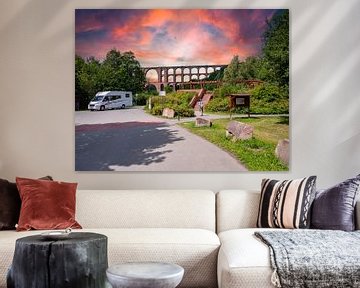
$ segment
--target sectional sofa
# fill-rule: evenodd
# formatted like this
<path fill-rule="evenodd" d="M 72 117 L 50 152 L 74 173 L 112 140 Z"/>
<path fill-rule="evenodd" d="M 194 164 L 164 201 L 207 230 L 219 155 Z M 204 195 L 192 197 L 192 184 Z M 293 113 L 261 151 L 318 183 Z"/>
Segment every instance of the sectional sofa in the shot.
<path fill-rule="evenodd" d="M 273 287 L 270 280 L 271 272 L 268 247 L 253 236 L 256 225 L 257 212 L 259 203 L 259 192 L 236 190 L 227 190 L 216 193 L 206 190 L 77 190 L 76 220 L 84 227 L 83 231 L 96 232 L 108 236 L 108 255 L 109 265 L 122 262 L 143 261 L 160 261 L 176 263 L 185 268 L 184 278 L 179 287 L 218 287 L 222 288 L 251 287 Z M 16 239 L 22 237 L 41 233 L 42 231 L 17 232 L 13 231 L 0 231 L 0 288 L 6 287 L 6 277 L 7 269 L 11 265 Z M 357 223 L 360 223 L 360 205 L 357 205 L 358 213 Z"/>

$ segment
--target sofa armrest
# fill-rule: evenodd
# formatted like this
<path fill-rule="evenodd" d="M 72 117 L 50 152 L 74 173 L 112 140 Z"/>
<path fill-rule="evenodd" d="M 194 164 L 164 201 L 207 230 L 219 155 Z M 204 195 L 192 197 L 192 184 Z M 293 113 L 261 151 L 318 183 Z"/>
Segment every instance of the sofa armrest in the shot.
<path fill-rule="evenodd" d="M 360 199 L 358 199 L 356 203 L 355 212 L 355 222 L 356 222 L 355 224 L 356 230 L 360 230 Z"/>

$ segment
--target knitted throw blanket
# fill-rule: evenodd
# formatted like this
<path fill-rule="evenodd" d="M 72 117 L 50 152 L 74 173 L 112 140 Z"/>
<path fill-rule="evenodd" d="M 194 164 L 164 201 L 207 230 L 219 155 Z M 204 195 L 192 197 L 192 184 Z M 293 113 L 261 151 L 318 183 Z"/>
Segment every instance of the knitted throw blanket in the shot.
<path fill-rule="evenodd" d="M 271 264 L 274 271 L 271 281 L 277 287 L 289 288 L 306 287 L 314 287 L 318 288 L 325 287 L 360 287 L 360 231 L 348 232 L 324 230 L 302 230 L 270 231 L 255 232 L 255 236 L 261 239 L 270 248 Z"/>

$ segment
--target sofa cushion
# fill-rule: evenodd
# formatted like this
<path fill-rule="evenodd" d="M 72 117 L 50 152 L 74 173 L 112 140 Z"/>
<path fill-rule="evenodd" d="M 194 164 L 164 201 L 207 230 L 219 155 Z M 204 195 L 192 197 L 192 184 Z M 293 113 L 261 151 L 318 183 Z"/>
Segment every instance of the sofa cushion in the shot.
<path fill-rule="evenodd" d="M 175 263 L 183 267 L 185 270 L 184 278 L 179 287 L 216 287 L 216 268 L 218 251 L 220 244 L 219 239 L 215 233 L 211 231 L 202 229 L 144 228 L 145 229 L 83 229 L 78 231 L 101 233 L 108 237 L 108 255 L 109 265 L 113 265 L 117 263 L 141 261 L 159 261 Z M 11 263 L 17 238 L 43 233 L 45 231 L 36 231 L 35 230 L 22 232 L 6 231 L 0 231 L 0 262 L 0 287 L 6 287 L 5 283 L 7 270 Z"/>
<path fill-rule="evenodd" d="M 0 179 L 0 230 L 15 230 L 16 228 L 15 226 L 18 222 L 20 212 L 21 202 L 20 196 L 16 184 L 8 181 L 4 179 Z M 46 176 L 39 179 L 52 180 L 52 176 Z"/>
<path fill-rule="evenodd" d="M 249 287 L 247 288 L 258 287 L 267 288 L 274 287 L 271 283 L 272 270 L 270 266 L 270 257 L 269 248 L 264 243 L 254 236 L 254 232 L 265 230 L 264 228 L 254 228 L 250 229 L 239 229 L 224 231 L 219 234 L 221 245 L 218 258 L 218 284 L 220 288 L 232 288 Z"/>
<path fill-rule="evenodd" d="M 179 287 L 216 287 L 216 268 L 218 251 L 220 244 L 218 237 L 215 233 L 207 230 L 199 229 L 185 229 L 163 228 L 158 229 L 146 228 L 139 228 L 137 229 L 121 229 L 120 234 L 116 229 L 103 231 L 96 229 L 101 233 L 106 234 L 109 238 L 109 265 L 117 263 L 143 261 L 152 261 L 169 262 L 177 264 L 183 267 L 185 271 L 184 277 Z"/>
<path fill-rule="evenodd" d="M 256 226 L 257 216 L 258 212 L 260 195 L 259 191 L 235 190 L 222 190 L 216 194 L 217 220 L 217 233 L 219 233 L 228 230 L 243 228 L 255 228 Z"/>
<path fill-rule="evenodd" d="M 10 230 L 15 229 L 15 226 L 18 221 L 20 210 L 21 202 L 19 194 L 15 183 L 12 183 L 4 179 L 0 179 L 0 230 Z"/>
<path fill-rule="evenodd" d="M 34 229 L 54 229 L 77 228 L 82 228 L 75 220 L 75 196 L 77 184 L 73 183 L 58 182 L 46 180 L 39 180 L 17 177 L 16 182 L 22 203 L 20 213 L 17 229 L 18 231 Z"/>
<path fill-rule="evenodd" d="M 327 189 L 317 191 L 312 207 L 312 211 L 311 224 L 312 228 L 319 229 L 353 231 L 355 228 L 355 208 L 356 198 L 359 191 L 360 181 L 360 174 L 357 177 L 346 180 Z"/>
<path fill-rule="evenodd" d="M 207 190 L 78 190 L 76 196 L 77 197 L 76 218 L 84 228 L 192 228 L 207 229 L 215 232 L 215 196 L 214 192 Z"/>
<path fill-rule="evenodd" d="M 306 228 L 310 227 L 310 207 L 315 195 L 316 176 L 311 176 L 302 179 L 286 180 L 281 181 L 269 179 L 263 179 L 261 187 L 261 196 L 260 200 L 257 227 L 272 228 Z"/>

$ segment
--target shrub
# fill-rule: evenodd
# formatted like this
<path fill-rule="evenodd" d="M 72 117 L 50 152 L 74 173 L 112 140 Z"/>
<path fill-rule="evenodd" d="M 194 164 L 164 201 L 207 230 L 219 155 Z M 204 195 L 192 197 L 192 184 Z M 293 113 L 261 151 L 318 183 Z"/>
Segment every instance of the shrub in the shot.
<path fill-rule="evenodd" d="M 245 86 L 247 85 L 241 84 L 232 85 L 228 84 L 226 84 L 222 86 L 214 91 L 214 96 L 215 98 L 219 97 L 222 98 L 227 97 L 228 94 L 247 93 L 249 92 L 249 88 Z"/>
<path fill-rule="evenodd" d="M 229 111 L 229 99 L 225 96 L 229 94 L 248 93 L 251 95 L 250 110 L 252 114 L 285 114 L 289 113 L 288 89 L 276 86 L 276 85 L 264 83 L 255 87 L 256 88 L 250 89 L 243 85 L 225 85 L 221 87 L 214 92 L 214 99 L 209 102 L 206 107 L 206 110 L 212 112 L 225 112 Z M 242 107 L 238 107 L 232 112 L 237 113 L 244 113 L 248 110 Z"/>
<path fill-rule="evenodd" d="M 134 97 L 134 104 L 144 106 L 142 105 L 146 105 L 147 101 L 147 100 L 150 96 L 150 94 L 144 93 L 138 93 L 140 94 L 135 94 Z"/>
<path fill-rule="evenodd" d="M 226 97 L 222 97 L 224 98 L 217 97 L 219 98 L 215 98 L 208 102 L 208 103 L 206 106 L 206 111 L 214 112 L 223 111 L 229 111 L 229 99 Z"/>
<path fill-rule="evenodd" d="M 261 99 L 257 99 L 255 98 L 251 100 L 251 105 L 250 109 L 251 113 L 256 114 L 288 114 L 289 112 L 289 102 L 287 99 L 281 98 L 283 99 L 279 99 L 269 102 L 267 102 Z"/>
<path fill-rule="evenodd" d="M 195 116 L 194 111 L 195 110 L 190 107 L 186 107 L 182 105 L 177 106 L 172 108 L 175 110 L 175 116 L 186 117 L 193 117 Z"/>
<path fill-rule="evenodd" d="M 254 88 L 251 92 L 253 98 L 259 99 L 263 100 L 267 102 L 272 102 L 282 98 L 288 98 L 288 95 L 285 94 L 285 91 L 279 87 L 275 85 L 271 84 L 261 84 Z"/>
<path fill-rule="evenodd" d="M 158 106 L 153 106 L 151 110 L 150 111 L 151 114 L 154 115 L 161 116 L 164 108 L 166 107 L 163 105 L 156 105 Z"/>
<path fill-rule="evenodd" d="M 151 104 L 152 108 L 150 113 L 154 115 L 162 115 L 162 110 L 165 108 L 169 108 L 174 109 L 176 116 L 185 117 L 193 117 L 194 113 L 193 108 L 189 107 L 189 103 L 195 94 L 194 92 L 177 92 L 167 94 L 166 96 L 151 96 Z"/>
<path fill-rule="evenodd" d="M 288 91 L 285 89 L 278 86 L 271 84 L 265 83 L 260 85 L 259 85 L 252 90 L 251 95 L 251 113 L 258 114 L 285 114 L 289 113 L 289 108 Z"/>
<path fill-rule="evenodd" d="M 206 111 L 213 112 L 228 112 L 229 110 L 229 99 L 228 95 L 231 94 L 249 93 L 249 88 L 245 86 L 247 85 L 241 84 L 232 85 L 228 84 L 225 84 L 219 88 L 214 91 L 214 97 L 206 106 Z"/>
<path fill-rule="evenodd" d="M 151 99 L 151 105 L 154 106 L 165 104 L 166 100 L 165 102 L 165 97 L 163 96 L 152 96 Z"/>
<path fill-rule="evenodd" d="M 191 100 L 194 96 L 197 93 L 195 92 L 178 92 L 176 93 L 172 93 L 168 95 L 170 96 L 174 96 L 184 105 L 189 105 L 189 104 Z"/>
<path fill-rule="evenodd" d="M 164 89 L 167 94 L 170 93 L 174 92 L 173 91 L 173 87 L 172 87 L 168 85 L 164 87 L 166 88 Z"/>

